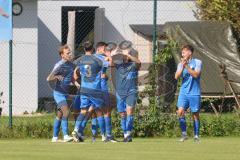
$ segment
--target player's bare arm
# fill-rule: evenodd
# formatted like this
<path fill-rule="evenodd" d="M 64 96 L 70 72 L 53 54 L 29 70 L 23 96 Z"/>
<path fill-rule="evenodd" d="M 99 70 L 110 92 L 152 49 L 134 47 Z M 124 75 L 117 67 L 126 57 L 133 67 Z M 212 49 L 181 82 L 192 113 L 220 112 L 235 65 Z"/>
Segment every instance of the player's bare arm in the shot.
<path fill-rule="evenodd" d="M 176 71 L 175 75 L 175 79 L 178 80 L 182 74 L 182 73 L 184 69 L 184 65 L 188 62 L 184 59 L 181 59 L 181 63 L 182 65 L 181 69 Z"/>
<path fill-rule="evenodd" d="M 123 53 L 125 55 L 130 59 L 131 59 L 131 61 L 135 62 L 140 65 L 141 63 L 141 62 L 138 58 L 131 55 L 130 54 L 125 52 L 124 50 Z"/>
<path fill-rule="evenodd" d="M 75 81 L 79 78 L 81 77 L 79 77 L 77 72 L 79 72 L 79 68 L 77 66 L 74 70 L 73 77 Z"/>
<path fill-rule="evenodd" d="M 129 54 L 129 51 L 125 50 L 121 53 L 127 56 L 130 60 L 136 63 L 138 67 L 137 66 L 138 70 L 141 66 L 141 62 L 138 58 L 133 56 Z"/>
<path fill-rule="evenodd" d="M 47 81 L 51 81 L 56 80 L 62 81 L 64 77 L 60 75 L 55 75 L 54 72 L 52 72 L 48 75 L 47 80 Z"/>

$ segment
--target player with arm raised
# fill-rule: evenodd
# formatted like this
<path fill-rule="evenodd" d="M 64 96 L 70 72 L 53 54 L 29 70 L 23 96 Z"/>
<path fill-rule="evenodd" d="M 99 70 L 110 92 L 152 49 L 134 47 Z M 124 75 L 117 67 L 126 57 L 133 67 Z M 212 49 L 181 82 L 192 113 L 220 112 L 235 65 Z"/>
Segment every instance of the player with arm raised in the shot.
<path fill-rule="evenodd" d="M 111 58 L 109 53 L 111 52 L 111 48 L 107 47 L 107 44 L 104 42 L 98 42 L 96 46 L 96 51 L 97 51 L 95 55 L 98 58 L 103 62 L 103 68 L 101 72 L 101 89 L 104 95 L 104 107 L 103 109 L 104 113 L 104 117 L 106 129 L 105 132 L 106 130 L 105 136 L 107 137 L 103 140 L 106 142 L 118 142 L 113 138 L 112 133 L 111 114 L 112 109 L 110 103 L 110 95 L 108 89 L 109 88 L 108 83 L 107 69 L 109 68 L 111 62 Z M 115 47 L 116 49 L 116 46 Z"/>
<path fill-rule="evenodd" d="M 193 123 L 194 129 L 194 139 L 195 141 L 199 141 L 199 131 L 200 127 L 199 114 L 201 102 L 201 93 L 200 80 L 202 67 L 202 63 L 201 60 L 192 57 L 193 51 L 194 53 L 194 48 L 190 45 L 186 45 L 182 47 L 182 57 L 181 61 L 178 65 L 177 70 L 175 75 L 175 79 L 177 80 L 181 77 L 182 78 L 182 82 L 178 98 L 177 107 L 178 107 L 178 111 L 177 111 L 179 118 L 180 127 L 182 131 L 182 138 L 179 140 L 183 142 L 183 141 L 187 140 L 186 124 L 185 115 L 185 110 L 189 107 L 191 108 L 190 109 L 193 114 L 194 124 Z"/>
<path fill-rule="evenodd" d="M 115 81 L 116 90 L 117 104 L 117 109 L 121 117 L 121 127 L 123 131 L 124 135 L 124 142 L 132 142 L 132 134 L 134 118 L 133 116 L 134 114 L 134 108 L 136 104 L 138 93 L 137 85 L 138 71 L 140 67 L 141 63 L 139 59 L 137 57 L 137 52 L 134 52 L 132 48 L 131 47 L 131 42 L 129 41 L 124 41 L 120 43 L 119 47 L 122 52 L 123 53 L 114 54 L 114 52 L 111 54 L 113 55 L 112 60 L 116 69 L 115 74 L 116 74 Z M 116 62 L 115 61 L 115 57 L 121 57 L 118 55 L 123 55 L 123 59 L 122 63 Z"/>

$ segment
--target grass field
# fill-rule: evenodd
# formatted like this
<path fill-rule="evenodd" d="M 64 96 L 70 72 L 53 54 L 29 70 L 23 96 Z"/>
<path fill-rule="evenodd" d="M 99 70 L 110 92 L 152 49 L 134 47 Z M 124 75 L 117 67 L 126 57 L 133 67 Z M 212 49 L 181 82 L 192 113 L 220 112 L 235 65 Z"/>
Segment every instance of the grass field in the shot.
<path fill-rule="evenodd" d="M 182 143 L 173 138 L 169 139 L 165 138 L 149 138 L 143 139 L 137 138 L 131 143 L 106 143 L 100 142 L 100 138 L 96 143 L 92 143 L 88 140 L 83 143 L 51 143 L 50 140 L 42 139 L 13 140 L 0 140 L 0 160 L 54 160 L 52 159 L 60 160 L 73 160 L 77 159 L 88 160 L 191 160 L 240 160 L 240 137 L 225 137 L 223 138 L 202 138 L 200 143 L 194 143 L 192 139 Z"/>

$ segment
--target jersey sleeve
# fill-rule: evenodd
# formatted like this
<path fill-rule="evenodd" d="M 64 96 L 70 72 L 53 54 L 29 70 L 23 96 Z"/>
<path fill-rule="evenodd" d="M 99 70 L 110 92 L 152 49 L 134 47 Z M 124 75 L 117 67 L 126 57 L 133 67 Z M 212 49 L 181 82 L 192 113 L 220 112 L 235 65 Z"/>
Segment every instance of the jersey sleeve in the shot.
<path fill-rule="evenodd" d="M 183 64 L 181 63 L 179 63 L 177 67 L 177 72 L 181 70 L 183 68 Z"/>
<path fill-rule="evenodd" d="M 75 65 L 76 67 L 80 62 L 81 64 L 82 58 L 83 57 L 80 57 L 76 59 L 73 61 L 74 66 Z"/>
<path fill-rule="evenodd" d="M 52 73 L 55 75 L 60 74 L 60 72 L 61 64 L 55 64 L 54 69 L 53 67 Z"/>
<path fill-rule="evenodd" d="M 200 60 L 196 60 L 196 64 L 195 71 L 197 71 L 201 72 L 202 68 L 202 62 Z"/>
<path fill-rule="evenodd" d="M 110 64 L 109 61 L 104 60 L 103 63 L 103 67 L 107 67 L 105 68 L 109 67 Z"/>

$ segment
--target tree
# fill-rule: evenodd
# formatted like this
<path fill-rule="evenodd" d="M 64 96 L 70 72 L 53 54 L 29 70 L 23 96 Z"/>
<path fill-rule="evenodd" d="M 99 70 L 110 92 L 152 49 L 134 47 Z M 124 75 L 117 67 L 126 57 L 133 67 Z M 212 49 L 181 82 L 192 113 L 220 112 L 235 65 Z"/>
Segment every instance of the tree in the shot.
<path fill-rule="evenodd" d="M 208 20 L 213 21 L 211 20 L 220 21 L 226 21 L 230 23 L 232 25 L 235 37 L 238 41 L 238 48 L 240 48 L 240 5 L 240 1 L 238 0 L 196 0 L 197 12 L 197 17 L 202 20 Z"/>

